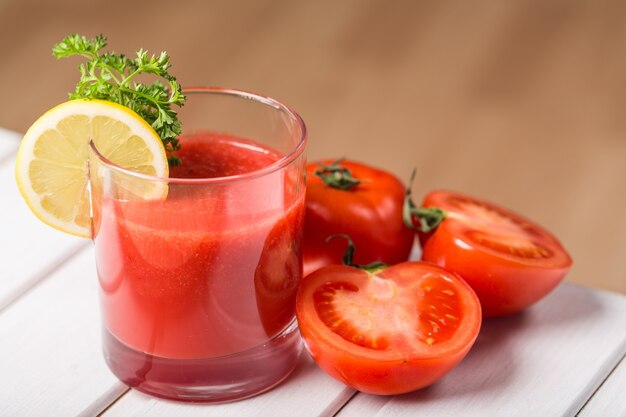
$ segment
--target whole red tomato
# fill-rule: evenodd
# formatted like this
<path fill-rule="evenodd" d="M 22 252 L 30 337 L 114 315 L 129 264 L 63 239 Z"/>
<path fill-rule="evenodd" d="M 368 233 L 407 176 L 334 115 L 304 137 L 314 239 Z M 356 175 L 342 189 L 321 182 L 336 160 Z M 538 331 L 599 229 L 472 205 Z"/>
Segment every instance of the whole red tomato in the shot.
<path fill-rule="evenodd" d="M 434 229 L 420 236 L 422 247 L 422 259 L 439 265 L 461 276 L 474 290 L 480 300 L 484 317 L 508 315 L 524 309 L 547 295 L 563 278 L 571 266 L 572 259 L 557 239 L 545 229 L 520 215 L 489 202 L 456 192 L 444 191 L 433 191 L 426 196 L 420 208 L 413 208 L 413 213 L 420 209 L 422 215 L 431 216 L 429 220 Z M 439 214 L 441 222 L 437 225 L 435 219 Z"/>
<path fill-rule="evenodd" d="M 266 238 L 255 272 L 254 279 L 255 292 L 259 316 L 268 336 L 272 337 L 281 331 L 293 320 L 295 299 L 297 288 L 302 276 L 301 238 L 302 233 L 303 207 L 299 206 L 290 211 L 285 218 L 280 219 L 273 227 Z"/>
<path fill-rule="evenodd" d="M 347 234 L 352 238 L 359 251 L 356 255 L 355 263 L 378 261 L 392 264 L 408 260 L 414 240 L 414 233 L 403 224 L 402 215 L 405 187 L 401 181 L 389 172 L 360 163 L 347 160 L 338 161 L 325 160 L 307 165 L 307 184 L 303 255 L 305 275 L 323 266 L 334 264 L 341 264 L 344 248 L 340 241 L 325 242 L 332 234 Z"/>
<path fill-rule="evenodd" d="M 363 392 L 382 395 L 406 393 L 432 384 L 448 372 L 465 357 L 479 333 L 481 322 L 480 303 L 471 288 L 454 274 L 435 265 L 421 262 L 404 262 L 393 266 L 358 267 L 342 265 L 332 265 L 317 270 L 302 280 L 296 297 L 296 315 L 305 346 L 318 365 L 331 376 L 348 385 Z"/>

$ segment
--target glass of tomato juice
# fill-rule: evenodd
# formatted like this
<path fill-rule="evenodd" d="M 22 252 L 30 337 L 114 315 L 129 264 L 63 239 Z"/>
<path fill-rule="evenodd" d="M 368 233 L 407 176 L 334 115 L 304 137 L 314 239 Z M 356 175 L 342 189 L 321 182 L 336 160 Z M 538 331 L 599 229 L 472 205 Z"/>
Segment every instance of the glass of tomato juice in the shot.
<path fill-rule="evenodd" d="M 295 293 L 302 275 L 301 248 L 305 190 L 305 163 L 306 127 L 298 114 L 273 99 L 238 90 L 204 87 L 186 89 L 187 101 L 179 113 L 183 126 L 178 155 L 183 164 L 171 167 L 168 178 L 124 169 L 104 159 L 92 143 L 90 166 L 94 242 L 102 310 L 104 355 L 109 368 L 125 384 L 155 396 L 186 401 L 223 402 L 245 398 L 272 388 L 288 376 L 298 361 L 301 344 L 294 316 Z"/>

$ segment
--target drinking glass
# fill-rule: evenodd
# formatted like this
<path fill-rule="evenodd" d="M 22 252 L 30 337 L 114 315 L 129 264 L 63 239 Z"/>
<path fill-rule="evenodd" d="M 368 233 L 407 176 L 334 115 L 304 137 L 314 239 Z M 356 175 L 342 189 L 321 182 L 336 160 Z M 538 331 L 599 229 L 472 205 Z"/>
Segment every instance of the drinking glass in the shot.
<path fill-rule="evenodd" d="M 301 250 L 305 191 L 305 162 L 306 128 L 298 114 L 276 100 L 246 92 L 221 88 L 201 87 L 186 89 L 187 101 L 179 113 L 183 126 L 180 155 L 183 165 L 171 168 L 168 179 L 128 170 L 115 165 L 102 156 L 92 143 L 90 147 L 90 171 L 94 242 L 102 312 L 104 357 L 111 371 L 124 383 L 146 393 L 160 397 L 187 401 L 224 402 L 248 397 L 272 388 L 287 377 L 297 363 L 301 345 L 294 314 L 295 293 L 302 274 Z"/>

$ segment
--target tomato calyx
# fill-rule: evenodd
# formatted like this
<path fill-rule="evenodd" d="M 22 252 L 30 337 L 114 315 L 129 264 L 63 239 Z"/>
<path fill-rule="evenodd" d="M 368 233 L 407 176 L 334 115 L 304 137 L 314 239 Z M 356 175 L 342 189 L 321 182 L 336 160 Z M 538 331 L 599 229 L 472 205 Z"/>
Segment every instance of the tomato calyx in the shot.
<path fill-rule="evenodd" d="M 330 165 L 326 165 L 319 163 L 320 169 L 316 170 L 315 173 L 324 183 L 326 185 L 330 187 L 346 191 L 350 190 L 362 182 L 358 178 L 353 177 L 351 172 L 344 166 L 340 165 L 344 158 L 339 158 Z"/>
<path fill-rule="evenodd" d="M 327 243 L 331 240 L 335 238 L 343 238 L 347 240 L 348 244 L 343 256 L 342 261 L 343 265 L 357 268 L 365 271 L 372 274 L 377 272 L 390 266 L 380 261 L 375 261 L 365 265 L 354 264 L 353 259 L 355 250 L 355 246 L 352 240 L 349 235 L 345 234 L 335 234 L 326 238 L 325 242 Z"/>
<path fill-rule="evenodd" d="M 412 186 L 416 172 L 415 168 L 412 172 L 409 183 L 406 189 L 403 207 L 403 219 L 404 223 L 408 228 L 425 233 L 428 233 L 437 228 L 442 221 L 448 216 L 447 212 L 437 207 L 420 207 L 415 204 L 412 199 Z"/>

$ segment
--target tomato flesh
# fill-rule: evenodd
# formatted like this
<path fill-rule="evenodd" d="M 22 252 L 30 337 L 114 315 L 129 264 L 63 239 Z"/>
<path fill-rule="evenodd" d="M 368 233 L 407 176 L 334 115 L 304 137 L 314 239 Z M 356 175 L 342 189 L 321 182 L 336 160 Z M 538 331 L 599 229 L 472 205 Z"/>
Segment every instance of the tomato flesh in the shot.
<path fill-rule="evenodd" d="M 436 191 L 426 195 L 422 207 L 438 207 L 449 213 L 447 218 L 422 241 L 422 259 L 437 264 L 458 274 L 473 288 L 481 302 L 484 317 L 508 315 L 526 308 L 546 295 L 562 280 L 572 263 L 570 256 L 555 237 L 542 227 L 515 213 L 488 202 L 457 193 L 445 191 Z"/>
<path fill-rule="evenodd" d="M 354 299 L 358 292 L 358 287 L 350 283 L 338 282 L 336 283 L 327 283 L 316 290 L 313 297 L 317 314 L 327 327 L 346 340 L 366 348 L 383 350 L 389 347 L 389 340 L 384 334 L 374 328 L 376 324 L 374 321 L 376 310 L 354 305 Z M 347 314 L 354 317 L 343 317 Z"/>
<path fill-rule="evenodd" d="M 418 304 L 419 320 L 418 334 L 421 341 L 431 345 L 449 340 L 453 337 L 461 322 L 462 306 L 460 302 L 460 298 L 450 282 L 428 277 L 421 287 L 425 293 Z"/>
<path fill-rule="evenodd" d="M 466 234 L 471 241 L 485 248 L 506 256 L 510 256 L 514 258 L 533 259 L 548 259 L 554 256 L 554 252 L 538 243 L 537 243 L 507 235 L 498 235 L 490 234 L 473 230 Z"/>
<path fill-rule="evenodd" d="M 395 394 L 412 391 L 432 384 L 456 365 L 469 351 L 479 331 L 481 318 L 480 305 L 471 288 L 456 276 L 434 265 L 418 262 L 405 262 L 373 273 L 346 266 L 329 266 L 316 271 L 302 280 L 297 296 L 296 311 L 301 332 L 308 350 L 322 369 L 346 384 L 362 391 L 377 394 Z"/>

